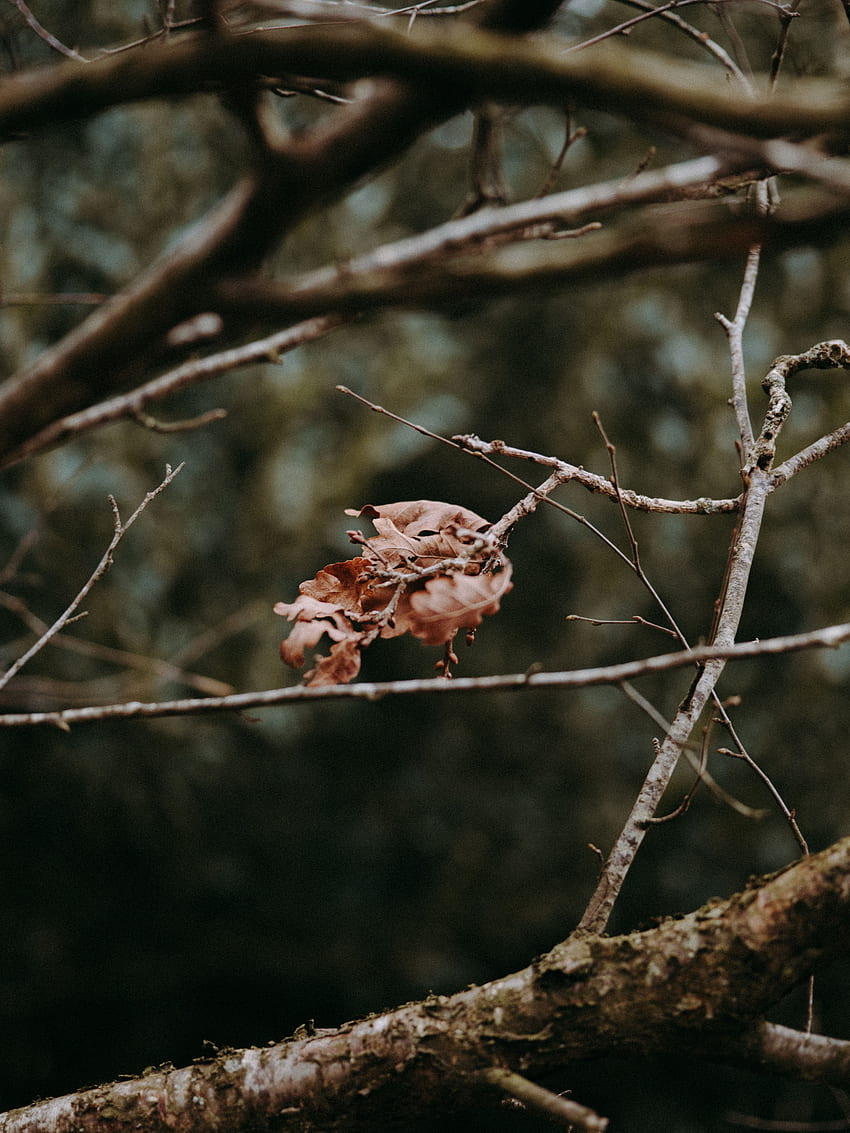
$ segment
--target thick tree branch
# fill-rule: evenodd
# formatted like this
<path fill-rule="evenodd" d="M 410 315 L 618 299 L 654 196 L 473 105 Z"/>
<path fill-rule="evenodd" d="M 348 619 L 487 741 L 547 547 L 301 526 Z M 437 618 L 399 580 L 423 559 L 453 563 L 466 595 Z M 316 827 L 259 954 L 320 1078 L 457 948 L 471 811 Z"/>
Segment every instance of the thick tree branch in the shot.
<path fill-rule="evenodd" d="M 260 75 L 293 73 L 345 81 L 380 75 L 451 93 L 451 102 L 465 104 L 490 99 L 522 105 L 550 103 L 561 107 L 571 97 L 588 106 L 637 117 L 674 112 L 707 124 L 758 137 L 847 131 L 850 99 L 842 82 L 819 79 L 797 80 L 771 95 L 742 100 L 739 92 L 720 83 L 713 68 L 673 60 L 634 47 L 608 43 L 572 54 L 564 54 L 564 41 L 523 40 L 487 29 L 442 23 L 436 28 L 418 25 L 407 35 L 367 22 L 354 24 L 288 27 L 217 36 L 187 35 L 84 63 L 69 61 L 47 71 L 32 71 L 6 80 L 0 94 L 0 133 L 14 134 L 50 123 L 93 114 L 118 103 L 184 95 Z M 543 24 L 558 4 L 536 4 L 532 26 Z M 490 28 L 521 30 L 492 10 Z"/>
<path fill-rule="evenodd" d="M 21 446 L 47 426 L 141 380 L 150 366 L 168 362 L 167 332 L 171 327 L 211 308 L 210 284 L 255 268 L 280 238 L 308 212 L 334 198 L 344 188 L 402 152 L 424 130 L 461 109 L 465 102 L 457 90 L 428 83 L 425 88 L 382 79 L 373 83 L 366 98 L 339 109 L 313 131 L 283 142 L 270 140 L 254 176 L 242 182 L 177 248 L 169 250 L 149 271 L 123 293 L 96 310 L 82 325 L 40 357 L 31 368 L 0 386 L 0 465 L 18 458 Z M 126 93 L 133 99 L 150 95 L 149 75 L 176 68 L 185 92 L 207 82 L 212 72 L 220 88 L 245 75 L 235 72 L 228 60 L 242 58 L 245 43 L 250 47 L 248 73 L 256 77 L 267 72 L 270 61 L 262 50 L 263 39 L 215 34 L 169 40 L 127 54 L 107 57 L 56 79 L 54 71 L 35 70 L 8 80 L 0 89 L 0 131 L 4 128 L 2 106 L 39 105 L 34 122 L 67 118 L 57 107 L 67 104 L 71 117 L 96 111 L 90 90 L 109 90 L 123 73 Z M 501 1 L 484 9 L 490 22 L 515 19 L 514 10 L 523 11 L 521 22 L 531 17 L 520 3 Z M 542 19 L 558 6 L 555 0 L 541 1 L 532 8 Z"/>
<path fill-rule="evenodd" d="M 351 313 L 393 303 L 422 304 L 450 302 L 471 284 L 487 295 L 654 264 L 737 254 L 758 235 L 780 247 L 827 238 L 844 219 L 844 209 L 818 201 L 767 232 L 752 228 L 745 217 L 728 224 L 725 215 L 667 224 L 659 238 L 648 238 L 641 225 L 601 235 L 579 251 L 511 249 L 481 259 L 455 258 L 446 267 L 431 263 L 408 278 L 382 267 L 346 280 L 311 279 L 299 285 L 246 284 L 244 277 L 300 218 L 406 148 L 419 133 L 486 93 L 521 101 L 563 101 L 569 95 L 631 115 L 657 105 L 719 125 L 768 135 L 796 128 L 827 129 L 846 119 L 845 95 L 832 85 L 816 84 L 781 98 L 742 100 L 690 67 L 680 73 L 666 60 L 618 50 L 563 56 L 560 42 L 542 46 L 475 27 L 405 36 L 363 23 L 357 26 L 284 29 L 229 35 L 190 34 L 85 63 L 73 62 L 8 78 L 0 87 L 0 130 L 33 129 L 42 121 L 92 114 L 110 104 L 213 87 L 222 92 L 232 83 L 289 66 L 314 71 L 321 64 L 345 78 L 371 72 L 403 76 L 375 81 L 365 99 L 341 108 L 312 132 L 285 141 L 268 136 L 255 176 L 241 183 L 186 239 L 119 296 L 106 303 L 25 372 L 0 387 L 0 463 L 10 463 L 32 450 L 32 439 L 62 419 L 140 382 L 154 368 L 169 364 L 168 329 L 216 306 L 229 316 L 228 337 L 259 318 L 291 319 Z M 481 8 L 490 24 L 516 25 L 509 3 Z M 753 143 L 740 143 L 740 153 L 722 163 L 738 169 L 753 159 Z M 847 181 L 843 167 L 830 167 L 829 181 Z M 539 18 L 521 4 L 523 25 Z M 539 4 L 550 14 L 557 3 Z"/>
<path fill-rule="evenodd" d="M 264 1048 L 228 1052 L 183 1069 L 170 1069 L 29 1106 L 0 1117 L 0 1133 L 128 1133 L 142 1127 L 149 1133 L 208 1133 L 225 1128 L 235 1133 L 266 1126 L 299 1132 L 388 1127 L 398 1116 L 435 1118 L 481 1097 L 481 1082 L 496 1068 L 521 1071 L 523 1078 L 566 1069 L 573 1063 L 602 1056 L 686 1051 L 695 1057 L 728 1057 L 728 1049 L 756 1064 L 797 1076 L 850 1084 L 846 1045 L 750 1023 L 806 978 L 814 965 L 843 953 L 850 922 L 850 837 L 753 885 L 725 901 L 715 900 L 686 916 L 628 936 L 569 938 L 519 972 L 450 996 L 440 995 L 328 1031 L 305 1030 L 291 1040 Z"/>
<path fill-rule="evenodd" d="M 216 310 L 241 317 L 288 320 L 393 307 L 442 307 L 463 301 L 471 293 L 491 297 L 541 290 L 566 283 L 586 283 L 650 267 L 706 260 L 732 259 L 744 255 L 755 242 L 775 250 L 834 241 L 836 229 L 847 223 L 850 209 L 820 195 L 809 194 L 787 207 L 781 217 L 731 216 L 725 205 L 693 205 L 682 213 L 644 211 L 616 226 L 568 243 L 519 244 L 490 251 L 467 252 L 412 264 L 406 269 L 375 267 L 360 274 L 339 270 L 314 273 L 299 282 L 277 283 L 263 279 L 226 282 L 217 290 Z"/>

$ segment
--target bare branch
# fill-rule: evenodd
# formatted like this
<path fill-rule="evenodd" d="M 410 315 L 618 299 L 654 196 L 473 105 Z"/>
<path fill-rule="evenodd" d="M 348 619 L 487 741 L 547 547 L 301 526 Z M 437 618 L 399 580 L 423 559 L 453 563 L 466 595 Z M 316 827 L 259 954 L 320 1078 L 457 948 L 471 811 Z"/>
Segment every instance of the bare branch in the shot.
<path fill-rule="evenodd" d="M 728 339 L 732 365 L 732 382 L 733 388 L 732 405 L 737 420 L 744 462 L 749 459 L 754 439 L 747 398 L 746 377 L 743 349 L 743 335 L 754 295 L 761 255 L 761 246 L 757 244 L 749 248 L 736 314 L 731 321 L 718 312 L 715 316 L 724 328 Z M 766 190 L 762 187 L 759 192 L 759 210 L 763 216 L 767 210 Z"/>
<path fill-rule="evenodd" d="M 723 661 L 782 654 L 815 648 L 836 648 L 850 640 L 850 622 L 811 632 L 730 645 L 708 645 L 604 667 L 562 672 L 532 672 L 480 677 L 390 681 L 314 687 L 298 686 L 215 697 L 146 703 L 135 701 L 55 712 L 7 713 L 0 715 L 0 727 L 24 727 L 46 725 L 65 727 L 109 719 L 131 719 L 241 711 L 321 700 L 353 699 L 374 702 L 390 696 L 468 694 L 498 690 L 517 691 L 550 688 L 576 688 L 615 684 L 666 671 Z"/>
<path fill-rule="evenodd" d="M 811 368 L 815 369 L 850 368 L 850 347 L 842 340 L 829 340 L 818 344 L 802 354 L 783 356 L 776 361 L 774 367 L 764 380 L 763 385 L 768 391 L 776 390 L 778 396 L 783 395 L 788 378 L 799 371 Z M 777 486 L 814 462 L 847 443 L 850 439 L 850 423 L 846 423 L 830 433 L 820 438 L 773 469 L 773 479 Z"/>
<path fill-rule="evenodd" d="M 326 1130 L 331 1106 L 336 1129 L 389 1128 L 401 1112 L 408 1121 L 425 1113 L 433 1121 L 480 1095 L 483 1080 L 552 1112 L 556 1103 L 526 1079 L 605 1054 L 683 1053 L 735 1061 L 736 1065 L 765 1065 L 791 1075 L 848 1084 L 850 1043 L 764 1026 L 749 1029 L 747 1025 L 804 980 L 814 964 L 843 954 L 850 920 L 850 838 L 755 883 L 745 891 L 629 937 L 571 937 L 517 973 L 448 996 L 438 995 L 332 1029 L 307 1028 L 287 1042 L 245 1050 L 230 1050 L 182 1069 L 167 1069 L 12 1111 L 0 1117 L 0 1133 L 72 1133 L 129 1133 L 142 1127 L 153 1133 L 212 1133 L 223 1128 L 239 1133 L 267 1123 L 288 1123 L 303 1133 Z M 593 1130 L 603 1128 L 599 1116 L 583 1108 L 570 1118 Z M 557 1116 L 565 1120 L 573 1103 L 559 1104 Z"/>
<path fill-rule="evenodd" d="M 49 639 L 53 645 L 69 652 L 102 660 L 115 665 L 153 675 L 185 685 L 207 695 L 229 695 L 234 691 L 232 687 L 221 681 L 199 674 L 189 672 L 174 663 L 144 656 L 65 634 L 61 635 L 53 634 Z M 50 627 L 33 613 L 20 599 L 0 592 L 0 605 L 17 615 L 31 631 L 40 637 L 49 633 Z"/>
<path fill-rule="evenodd" d="M 587 106 L 643 117 L 670 112 L 756 138 L 846 130 L 849 98 L 841 82 L 801 78 L 769 96 L 745 100 L 716 81 L 715 71 L 618 44 L 605 44 L 565 57 L 562 41 L 520 41 L 480 28 L 442 24 L 432 29 L 419 24 L 408 34 L 400 34 L 368 21 L 351 24 L 273 28 L 212 37 L 186 35 L 179 40 L 165 39 L 145 44 L 145 68 L 139 68 L 132 51 L 103 57 L 86 64 L 70 61 L 41 76 L 9 77 L 0 96 L 0 131 L 6 134 L 93 113 L 121 102 L 185 93 L 255 75 L 293 73 L 349 81 L 367 76 L 390 76 L 430 88 L 457 91 L 464 104 L 489 99 L 521 105 L 547 103 L 561 107 L 573 96 Z"/>
<path fill-rule="evenodd" d="M 40 23 L 23 0 L 8 0 L 19 10 L 26 22 L 38 36 L 54 50 L 70 59 L 85 63 L 85 57 L 75 50 L 67 47 L 62 43 Z"/>
<path fill-rule="evenodd" d="M 109 497 L 114 517 L 114 531 L 113 536 L 99 563 L 87 581 L 69 605 L 56 621 L 39 637 L 37 641 L 0 676 L 0 689 L 4 688 L 15 675 L 35 656 L 45 647 L 52 638 L 74 619 L 76 611 L 94 586 L 112 566 L 114 551 L 132 525 L 150 503 L 168 486 L 184 467 L 182 463 L 172 470 L 170 466 L 166 466 L 166 476 L 157 488 L 148 493 L 127 521 L 123 522 L 114 498 Z"/>
<path fill-rule="evenodd" d="M 785 387 L 788 376 L 808 366 L 828 367 L 845 364 L 850 357 L 847 345 L 838 340 L 818 344 L 800 355 L 778 357 L 762 383 L 770 399 L 759 435 L 754 440 L 742 472 L 746 485 L 712 632 L 712 643 L 731 647 L 739 624 L 767 500 L 776 486 L 771 471 L 777 440 L 791 407 Z M 685 696 L 655 757 L 629 816 L 609 856 L 600 879 L 578 928 L 582 933 L 603 931 L 627 874 L 676 767 L 680 755 L 709 699 L 720 705 L 714 691 L 726 662 L 721 656 L 699 666 L 697 676 Z M 805 841 L 795 826 L 795 832 L 805 851 Z M 782 802 L 787 817 L 790 813 Z"/>
<path fill-rule="evenodd" d="M 681 5 L 670 4 L 655 6 L 647 0 L 620 0 L 631 7 L 636 7 L 657 16 L 664 21 L 672 24 L 716 58 L 732 76 L 745 86 L 747 80 L 727 51 L 708 36 L 706 32 L 686 22 L 673 8 L 679 9 Z"/>
<path fill-rule="evenodd" d="M 193 359 L 143 384 L 130 392 L 93 405 L 89 408 L 55 421 L 34 436 L 17 451 L 14 459 L 22 459 L 59 444 L 72 437 L 117 420 L 141 417 L 146 405 L 161 400 L 182 389 L 202 382 L 234 369 L 262 362 L 279 362 L 282 355 L 308 342 L 316 340 L 348 321 L 338 315 L 324 318 L 315 318 L 250 343 L 198 359 Z"/>
<path fill-rule="evenodd" d="M 638 269 L 708 260 L 738 259 L 756 242 L 775 250 L 833 241 L 836 227 L 846 224 L 850 211 L 845 202 L 837 206 L 832 198 L 803 194 L 777 218 L 730 216 L 726 206 L 705 204 L 681 214 L 665 214 L 663 227 L 654 213 L 636 214 L 616 226 L 571 242 L 569 248 L 523 244 L 422 262 L 406 270 L 380 268 L 361 275 L 340 271 L 319 273 L 287 284 L 260 279 L 225 282 L 216 290 L 215 306 L 223 315 L 240 318 L 292 320 L 334 313 L 357 313 L 386 308 L 442 308 L 458 302 L 472 290 L 480 298 L 535 292 L 567 283 L 597 282 L 610 276 L 621 277 Z"/>
<path fill-rule="evenodd" d="M 499 1067 L 493 1067 L 481 1072 L 482 1080 L 497 1088 L 529 1109 L 545 1116 L 551 1121 L 557 1124 L 586 1130 L 590 1133 L 602 1133 L 608 1126 L 608 1120 L 600 1116 L 594 1111 L 566 1097 L 551 1092 L 515 1072 Z"/>
<path fill-rule="evenodd" d="M 675 770 L 681 753 L 707 703 L 712 697 L 725 665 L 725 658 L 717 657 L 700 666 L 695 679 L 680 705 L 669 730 L 658 750 L 626 822 L 606 862 L 604 870 L 579 926 L 581 932 L 598 932 L 604 929 L 628 872 Z M 736 539 L 732 548 L 713 639 L 718 645 L 732 646 L 742 613 L 744 601 L 767 499 L 773 488 L 768 473 L 759 465 L 752 470 L 743 500 Z M 769 431 L 767 423 L 759 440 L 763 441 Z"/>
<path fill-rule="evenodd" d="M 773 472 L 774 481 L 777 485 L 789 479 L 813 463 L 850 442 L 850 421 L 832 432 L 820 438 L 780 464 L 774 467 Z"/>
<path fill-rule="evenodd" d="M 593 493 L 604 495 L 616 503 L 619 494 L 610 479 L 554 457 L 548 457 L 508 445 L 499 440 L 487 442 L 473 435 L 465 434 L 453 437 L 464 449 L 488 455 L 502 455 L 531 462 L 553 468 L 562 478 L 562 482 L 576 482 Z M 665 513 L 706 515 L 737 512 L 740 502 L 740 497 L 733 499 L 719 499 L 701 498 L 694 500 L 673 500 L 645 496 L 628 489 L 620 488 L 619 497 L 626 506 L 636 510 Z"/>

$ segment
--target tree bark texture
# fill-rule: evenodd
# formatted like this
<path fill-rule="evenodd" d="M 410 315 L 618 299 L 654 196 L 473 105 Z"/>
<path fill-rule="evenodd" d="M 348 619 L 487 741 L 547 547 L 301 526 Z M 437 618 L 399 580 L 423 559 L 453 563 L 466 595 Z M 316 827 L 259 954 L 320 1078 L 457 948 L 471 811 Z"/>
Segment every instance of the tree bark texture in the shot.
<path fill-rule="evenodd" d="M 845 952 L 850 918 L 850 837 L 818 854 L 805 858 L 725 900 L 714 899 L 695 912 L 642 931 L 616 937 L 593 936 L 567 939 L 520 971 L 450 996 L 436 996 L 327 1031 L 310 1028 L 277 1045 L 221 1053 L 184 1069 L 162 1068 L 139 1079 L 114 1083 L 8 1113 L 0 1119 L 0 1133 L 117 1133 L 142 1128 L 148 1133 L 197 1133 L 267 1129 L 308 1131 L 386 1126 L 399 1118 L 435 1117 L 481 1099 L 493 1068 L 508 1068 L 533 1077 L 599 1056 L 681 1052 L 844 1085 L 850 1084 L 850 1043 L 796 1032 L 763 1022 L 762 1014 L 808 976 L 815 964 Z"/>

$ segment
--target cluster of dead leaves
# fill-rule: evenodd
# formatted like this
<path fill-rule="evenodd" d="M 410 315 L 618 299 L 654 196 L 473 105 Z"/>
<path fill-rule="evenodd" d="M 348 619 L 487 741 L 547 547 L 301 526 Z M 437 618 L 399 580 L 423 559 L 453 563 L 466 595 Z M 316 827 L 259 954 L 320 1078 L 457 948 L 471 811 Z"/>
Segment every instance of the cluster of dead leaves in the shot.
<path fill-rule="evenodd" d="M 360 672 L 362 650 L 378 637 L 392 638 L 409 632 L 427 644 L 448 646 L 459 629 L 474 630 L 487 615 L 498 611 L 502 596 L 511 589 L 511 565 L 487 535 L 490 523 L 465 508 L 437 501 L 419 500 L 345 511 L 347 515 L 370 518 L 378 534 L 367 538 L 359 531 L 349 531 L 350 540 L 362 548 L 358 557 L 328 565 L 299 586 L 299 595 L 293 603 L 278 602 L 273 610 L 294 623 L 288 638 L 281 643 L 281 658 L 294 669 L 304 665 L 305 653 L 326 634 L 333 642 L 329 656 L 317 656 L 315 667 L 305 675 L 305 683 L 312 686 L 348 683 Z"/>

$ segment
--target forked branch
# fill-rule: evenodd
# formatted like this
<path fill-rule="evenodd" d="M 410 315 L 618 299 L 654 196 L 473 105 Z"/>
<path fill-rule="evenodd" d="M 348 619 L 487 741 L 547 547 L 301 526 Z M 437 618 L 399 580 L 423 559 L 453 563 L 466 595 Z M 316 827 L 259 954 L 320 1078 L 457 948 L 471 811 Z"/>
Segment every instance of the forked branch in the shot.
<path fill-rule="evenodd" d="M 109 497 L 114 519 L 114 529 L 112 538 L 100 561 L 86 582 L 62 614 L 41 635 L 27 651 L 12 664 L 0 678 L 0 689 L 4 688 L 21 670 L 24 666 L 44 648 L 52 638 L 78 616 L 77 610 L 95 585 L 113 565 L 113 554 L 129 529 L 153 500 L 168 486 L 184 467 L 182 463 L 174 469 L 166 465 L 166 476 L 156 488 L 149 492 L 127 520 L 122 522 L 117 503 L 113 497 Z"/>

